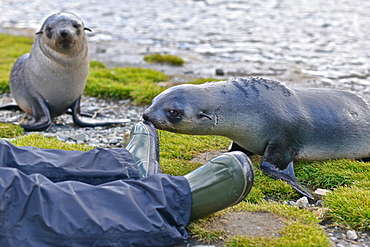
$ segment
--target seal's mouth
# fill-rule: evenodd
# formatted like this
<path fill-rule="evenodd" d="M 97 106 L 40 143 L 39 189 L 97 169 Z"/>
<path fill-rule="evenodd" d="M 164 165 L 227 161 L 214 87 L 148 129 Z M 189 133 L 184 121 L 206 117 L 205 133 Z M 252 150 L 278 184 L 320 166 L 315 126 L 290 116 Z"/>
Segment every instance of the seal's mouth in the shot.
<path fill-rule="evenodd" d="M 57 41 L 56 42 L 56 46 L 61 49 L 67 50 L 71 48 L 75 45 L 76 41 L 75 39 L 61 39 Z"/>

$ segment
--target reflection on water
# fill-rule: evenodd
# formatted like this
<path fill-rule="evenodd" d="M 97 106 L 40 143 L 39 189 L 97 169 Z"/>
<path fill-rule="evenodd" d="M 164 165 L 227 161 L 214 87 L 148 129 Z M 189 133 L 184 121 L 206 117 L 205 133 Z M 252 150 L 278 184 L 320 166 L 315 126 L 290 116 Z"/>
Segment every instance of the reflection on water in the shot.
<path fill-rule="evenodd" d="M 329 83 L 354 84 L 368 86 L 370 45 L 369 46 L 370 22 L 370 1 L 350 0 L 269 0 L 265 1 L 253 0 L 205 0 L 201 1 L 189 0 L 128 0 L 124 1 L 110 0 L 80 0 L 46 1 L 2 0 L 1 4 L 0 27 L 27 27 L 38 29 L 45 18 L 51 14 L 60 11 L 70 11 L 80 16 L 88 27 L 92 28 L 94 32 L 89 40 L 122 40 L 159 49 L 187 50 L 208 56 L 213 61 L 270 63 L 289 62 L 300 65 L 304 73 L 319 77 Z"/>

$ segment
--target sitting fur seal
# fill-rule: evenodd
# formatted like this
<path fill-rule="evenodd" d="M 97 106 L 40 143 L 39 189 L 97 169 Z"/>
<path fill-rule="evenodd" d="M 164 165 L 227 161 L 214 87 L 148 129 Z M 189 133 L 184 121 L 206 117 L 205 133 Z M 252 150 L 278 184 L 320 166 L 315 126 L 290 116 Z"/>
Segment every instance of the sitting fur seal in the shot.
<path fill-rule="evenodd" d="M 312 198 L 312 194 L 299 184 L 294 174 L 293 161 L 299 160 L 312 161 L 343 158 L 359 159 L 370 156 L 370 112 L 368 103 L 362 98 L 350 92 L 328 89 L 314 89 L 310 88 L 290 89 L 276 81 L 259 78 L 239 78 L 227 81 L 207 83 L 200 85 L 192 85 L 184 84 L 167 89 L 153 100 L 152 104 L 143 114 L 144 119 L 153 123 L 156 128 L 174 132 L 195 135 L 219 135 L 229 137 L 234 143 L 233 150 L 239 150 L 264 156 L 259 168 L 274 178 L 279 178 L 286 181 L 302 194 Z"/>
<path fill-rule="evenodd" d="M 10 78 L 10 86 L 11 92 L 20 109 L 29 114 L 32 118 L 28 121 L 25 121 L 20 125 L 27 130 L 43 130 L 49 127 L 53 118 L 67 112 L 69 108 L 72 110 L 73 119 L 76 124 L 80 126 L 93 126 L 120 123 L 124 122 L 120 120 L 108 121 L 100 121 L 89 119 L 89 121 L 80 119 L 78 115 L 80 112 L 80 100 L 85 86 L 89 68 L 89 62 L 88 45 L 84 30 L 92 31 L 88 28 L 84 27 L 84 24 L 79 17 L 71 13 L 58 13 L 50 16 L 46 19 L 36 37 L 32 48 L 30 54 L 25 54 L 18 58 L 11 71 Z M 1 107 L 0 109 L 12 109 L 16 108 L 13 103 Z"/>

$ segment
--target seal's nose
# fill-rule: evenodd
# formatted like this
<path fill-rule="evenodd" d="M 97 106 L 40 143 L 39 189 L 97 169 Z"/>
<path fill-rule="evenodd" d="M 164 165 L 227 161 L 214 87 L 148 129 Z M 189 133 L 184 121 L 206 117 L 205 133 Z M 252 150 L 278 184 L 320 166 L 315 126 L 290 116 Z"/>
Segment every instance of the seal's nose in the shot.
<path fill-rule="evenodd" d="M 149 118 L 146 112 L 143 113 L 143 118 L 145 121 L 149 121 Z"/>
<path fill-rule="evenodd" d="M 63 30 L 60 31 L 60 35 L 61 37 L 66 38 L 69 33 L 68 32 L 68 31 L 63 29 Z"/>

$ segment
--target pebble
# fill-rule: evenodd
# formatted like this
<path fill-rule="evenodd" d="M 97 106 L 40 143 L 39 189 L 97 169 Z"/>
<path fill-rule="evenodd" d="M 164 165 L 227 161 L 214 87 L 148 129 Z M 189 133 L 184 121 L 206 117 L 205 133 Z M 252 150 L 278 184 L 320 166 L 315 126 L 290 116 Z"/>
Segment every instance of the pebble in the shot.
<path fill-rule="evenodd" d="M 308 201 L 308 198 L 305 196 L 297 200 L 296 205 L 301 208 L 307 209 L 311 206 Z"/>
<path fill-rule="evenodd" d="M 352 230 L 348 230 L 347 233 L 347 238 L 351 240 L 357 240 L 358 238 L 358 236 L 356 232 Z"/>

